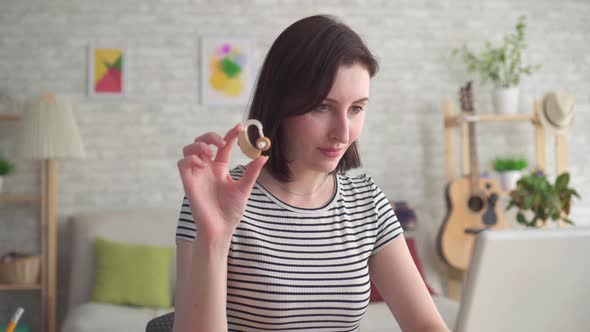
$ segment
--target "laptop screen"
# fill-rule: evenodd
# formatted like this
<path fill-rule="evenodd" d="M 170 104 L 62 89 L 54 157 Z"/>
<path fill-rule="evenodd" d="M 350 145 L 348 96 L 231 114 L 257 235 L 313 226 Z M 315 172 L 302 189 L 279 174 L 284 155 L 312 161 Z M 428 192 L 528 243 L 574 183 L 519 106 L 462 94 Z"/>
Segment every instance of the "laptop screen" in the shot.
<path fill-rule="evenodd" d="M 518 331 L 550 332 L 559 331 L 590 331 L 590 228 L 569 227 L 560 229 L 528 229 L 492 230 L 484 231 L 477 237 L 470 267 L 467 274 L 455 332 Z"/>

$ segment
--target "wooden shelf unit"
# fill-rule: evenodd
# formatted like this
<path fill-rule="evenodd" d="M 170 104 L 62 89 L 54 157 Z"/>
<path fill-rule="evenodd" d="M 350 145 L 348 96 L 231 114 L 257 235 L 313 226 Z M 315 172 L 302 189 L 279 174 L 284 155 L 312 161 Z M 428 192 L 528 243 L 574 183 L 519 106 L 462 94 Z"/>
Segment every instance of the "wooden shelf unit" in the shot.
<path fill-rule="evenodd" d="M 533 112 L 522 114 L 476 114 L 472 115 L 455 112 L 453 103 L 450 98 L 446 98 L 443 104 L 444 128 L 445 171 L 447 183 L 449 183 L 458 177 L 456 159 L 456 129 L 460 129 L 461 149 L 461 166 L 462 172 L 460 176 L 470 174 L 468 129 L 467 124 L 472 121 L 479 122 L 529 122 L 533 125 L 535 148 L 535 169 L 546 173 L 547 166 L 546 161 L 545 131 L 541 117 L 541 99 L 535 100 Z M 461 290 L 465 276 L 465 271 L 459 270 L 449 266 L 448 275 L 447 296 L 456 300 L 460 300 Z M 558 134 L 555 139 L 555 153 L 557 174 L 564 172 L 568 169 L 567 148 L 567 139 Z M 510 195 L 503 191 L 502 195 Z"/>
<path fill-rule="evenodd" d="M 20 118 L 19 114 L 15 113 L 0 113 L 0 121 L 18 121 Z"/>
<path fill-rule="evenodd" d="M 0 202 L 21 203 L 32 203 L 40 201 L 41 197 L 34 195 L 16 195 L 4 194 L 0 194 Z"/>
<path fill-rule="evenodd" d="M 40 282 L 36 284 L 12 284 L 0 283 L 0 291 L 40 291 L 39 298 L 41 302 L 41 331 L 46 332 L 55 332 L 57 327 L 56 321 L 57 297 L 57 230 L 55 210 L 55 187 L 55 174 L 56 162 L 53 160 L 42 160 L 40 170 L 40 195 L 12 194 L 4 193 L 0 195 L 0 203 L 7 204 L 33 203 L 39 205 L 40 211 L 39 219 L 41 238 L 41 257 Z M 20 121 L 20 115 L 16 113 L 0 113 L 0 121 Z"/>
<path fill-rule="evenodd" d="M 1 284 L 0 282 L 0 290 L 8 290 L 6 291 L 15 290 L 40 290 L 41 288 L 41 284 Z"/>

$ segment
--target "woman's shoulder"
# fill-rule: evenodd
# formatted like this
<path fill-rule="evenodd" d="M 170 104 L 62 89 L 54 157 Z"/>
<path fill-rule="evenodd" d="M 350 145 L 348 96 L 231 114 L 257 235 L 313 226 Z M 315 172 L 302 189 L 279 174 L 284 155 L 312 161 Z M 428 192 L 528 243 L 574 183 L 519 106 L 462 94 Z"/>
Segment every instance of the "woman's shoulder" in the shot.
<path fill-rule="evenodd" d="M 338 173 L 339 182 L 345 191 L 362 191 L 373 190 L 376 188 L 373 180 L 370 176 L 365 173 L 358 174 Z"/>
<path fill-rule="evenodd" d="M 343 184 L 349 184 L 353 186 L 372 184 L 374 183 L 373 179 L 367 174 L 365 173 L 355 174 L 343 173 L 339 173 L 337 174 Z"/>

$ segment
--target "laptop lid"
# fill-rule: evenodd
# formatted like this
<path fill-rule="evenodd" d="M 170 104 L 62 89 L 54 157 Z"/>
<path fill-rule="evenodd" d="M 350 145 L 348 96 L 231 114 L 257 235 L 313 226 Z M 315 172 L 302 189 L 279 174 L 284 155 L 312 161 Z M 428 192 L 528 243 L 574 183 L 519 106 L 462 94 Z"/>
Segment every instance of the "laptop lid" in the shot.
<path fill-rule="evenodd" d="M 481 232 L 476 239 L 470 267 L 467 274 L 456 324 L 455 332 L 489 332 L 532 331 L 539 332 L 570 331 L 590 331 L 590 228 L 569 227 L 560 229 L 528 229 L 490 230 Z"/>

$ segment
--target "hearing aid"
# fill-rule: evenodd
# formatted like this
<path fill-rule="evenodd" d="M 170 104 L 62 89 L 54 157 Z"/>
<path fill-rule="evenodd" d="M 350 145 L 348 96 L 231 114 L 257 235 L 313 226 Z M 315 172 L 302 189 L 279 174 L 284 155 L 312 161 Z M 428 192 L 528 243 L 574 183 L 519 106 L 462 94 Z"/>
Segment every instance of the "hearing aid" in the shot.
<path fill-rule="evenodd" d="M 244 154 L 251 158 L 251 159 L 255 159 L 260 156 L 262 151 L 266 151 L 270 148 L 271 144 L 270 139 L 264 136 L 262 129 L 262 124 L 257 119 L 251 119 L 246 121 L 243 125 L 243 127 L 238 136 L 238 145 Z M 248 136 L 248 128 L 253 125 L 258 128 L 258 133 L 260 137 L 257 139 L 255 145 L 252 145 Z"/>

